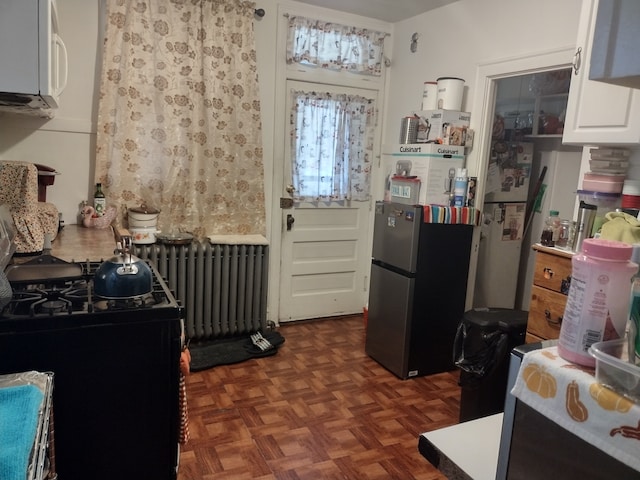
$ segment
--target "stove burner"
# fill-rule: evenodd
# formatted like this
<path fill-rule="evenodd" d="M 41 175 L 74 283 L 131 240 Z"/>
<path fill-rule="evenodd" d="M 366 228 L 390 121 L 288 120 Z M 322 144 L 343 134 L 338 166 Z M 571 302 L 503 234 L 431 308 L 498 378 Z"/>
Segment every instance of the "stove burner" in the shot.
<path fill-rule="evenodd" d="M 154 279 L 152 292 L 141 296 L 122 299 L 107 299 L 96 296 L 93 292 L 93 278 L 101 262 L 93 262 L 88 261 L 75 264 L 82 267 L 82 279 L 65 279 L 39 280 L 31 284 L 27 284 L 22 282 L 12 283 L 13 293 L 12 299 L 1 313 L 0 317 L 39 317 L 78 314 L 131 309 L 143 309 L 157 307 L 168 306 L 172 300 L 171 294 L 159 275 L 154 270 Z"/>
<path fill-rule="evenodd" d="M 48 313 L 55 313 L 63 311 L 66 308 L 71 306 L 71 302 L 63 298 L 55 300 L 48 300 L 44 299 L 31 305 L 30 310 L 32 314 L 35 314 L 37 306 L 40 306 L 42 311 Z"/>

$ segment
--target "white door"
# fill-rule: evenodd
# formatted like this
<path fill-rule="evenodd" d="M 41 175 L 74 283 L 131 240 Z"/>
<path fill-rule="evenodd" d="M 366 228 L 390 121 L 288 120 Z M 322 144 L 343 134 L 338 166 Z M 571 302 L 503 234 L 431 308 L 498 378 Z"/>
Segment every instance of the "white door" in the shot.
<path fill-rule="evenodd" d="M 371 254 L 369 238 L 370 232 L 370 201 L 308 203 L 295 201 L 291 208 L 281 208 L 282 220 L 279 315 L 279 322 L 341 315 L 361 312 L 367 300 Z M 287 90 L 316 91 L 360 95 L 376 102 L 377 91 L 291 81 L 287 81 Z M 290 132 L 290 121 L 287 129 L 283 178 L 284 190 L 281 198 L 290 199 L 292 194 L 287 189 L 292 183 Z M 291 108 L 291 96 L 287 95 L 287 119 Z"/>

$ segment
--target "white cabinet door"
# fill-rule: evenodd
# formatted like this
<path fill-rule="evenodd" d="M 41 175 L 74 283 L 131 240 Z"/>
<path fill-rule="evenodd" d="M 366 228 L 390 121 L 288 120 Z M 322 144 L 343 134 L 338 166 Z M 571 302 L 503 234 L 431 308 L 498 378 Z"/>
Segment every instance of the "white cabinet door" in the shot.
<path fill-rule="evenodd" d="M 563 137 L 563 144 L 640 144 L 640 90 L 623 87 L 589 80 L 590 60 L 598 4 L 598 0 L 584 0 L 578 30 L 576 65 L 577 72 L 573 76 L 570 88 Z"/>

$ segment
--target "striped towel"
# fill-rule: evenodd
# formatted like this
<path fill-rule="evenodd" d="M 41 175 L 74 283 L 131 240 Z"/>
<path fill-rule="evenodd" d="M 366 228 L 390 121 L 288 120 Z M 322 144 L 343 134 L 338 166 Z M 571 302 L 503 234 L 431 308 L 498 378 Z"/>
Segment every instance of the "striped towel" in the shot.
<path fill-rule="evenodd" d="M 0 388 L 0 480 L 25 480 L 32 450 L 34 445 L 39 417 L 39 413 L 44 397 L 42 391 L 34 385 L 22 385 L 13 387 Z"/>
<path fill-rule="evenodd" d="M 424 223 L 431 223 L 454 224 L 472 225 L 476 226 L 480 225 L 481 217 L 481 211 L 473 207 L 455 207 L 435 205 L 424 205 Z"/>

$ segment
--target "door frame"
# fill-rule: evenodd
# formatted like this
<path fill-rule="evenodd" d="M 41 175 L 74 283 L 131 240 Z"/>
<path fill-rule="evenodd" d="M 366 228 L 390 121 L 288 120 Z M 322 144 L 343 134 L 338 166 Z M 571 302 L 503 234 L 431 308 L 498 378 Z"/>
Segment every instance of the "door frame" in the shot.
<path fill-rule="evenodd" d="M 477 67 L 475 81 L 475 92 L 472 103 L 470 128 L 474 130 L 476 139 L 474 147 L 467 157 L 467 168 L 470 176 L 478 177 L 476 196 L 476 208 L 483 211 L 486 186 L 485 180 L 488 170 L 497 82 L 500 79 L 571 67 L 576 47 L 572 45 L 557 49 L 529 54 L 529 55 L 489 61 L 480 63 Z M 467 291 L 465 311 L 473 308 L 473 301 L 475 289 L 481 227 L 474 227 Z"/>

